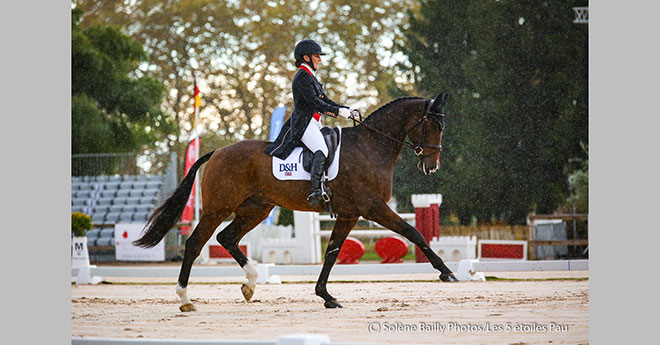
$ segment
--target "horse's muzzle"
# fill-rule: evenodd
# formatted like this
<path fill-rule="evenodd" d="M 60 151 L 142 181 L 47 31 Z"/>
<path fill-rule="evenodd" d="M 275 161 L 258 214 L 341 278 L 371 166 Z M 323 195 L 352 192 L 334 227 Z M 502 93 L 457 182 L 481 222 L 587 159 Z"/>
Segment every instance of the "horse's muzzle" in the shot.
<path fill-rule="evenodd" d="M 430 166 L 426 164 L 426 160 L 424 159 L 420 159 L 416 167 L 426 175 L 433 173 L 437 171 L 439 167 L 439 163 L 437 161 L 433 164 Z"/>

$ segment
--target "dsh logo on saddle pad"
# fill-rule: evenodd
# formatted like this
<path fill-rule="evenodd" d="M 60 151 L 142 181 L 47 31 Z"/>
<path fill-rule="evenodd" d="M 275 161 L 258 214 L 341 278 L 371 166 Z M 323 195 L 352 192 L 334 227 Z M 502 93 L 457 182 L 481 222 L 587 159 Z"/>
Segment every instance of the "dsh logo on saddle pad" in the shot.
<path fill-rule="evenodd" d="M 292 173 L 297 171 L 298 169 L 298 163 L 289 164 L 287 163 L 283 163 L 279 165 L 280 167 L 279 172 L 284 172 L 284 175 L 287 176 L 292 176 Z"/>
<path fill-rule="evenodd" d="M 286 159 L 282 160 L 276 157 L 272 157 L 272 167 L 273 175 L 279 180 L 310 180 L 311 176 L 310 173 L 304 170 L 302 160 L 302 147 L 296 147 Z M 341 140 L 337 147 L 334 158 L 327 171 L 327 180 L 329 181 L 334 179 L 337 175 L 339 168 L 339 160 L 341 144 Z M 341 136 L 341 127 L 339 130 Z"/>

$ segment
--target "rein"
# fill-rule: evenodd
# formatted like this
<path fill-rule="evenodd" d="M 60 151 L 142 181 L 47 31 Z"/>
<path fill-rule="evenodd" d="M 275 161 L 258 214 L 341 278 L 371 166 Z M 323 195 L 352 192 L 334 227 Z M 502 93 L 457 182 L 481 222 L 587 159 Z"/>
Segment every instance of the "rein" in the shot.
<path fill-rule="evenodd" d="M 422 136 L 419 144 L 415 144 L 404 139 L 403 141 L 388 134 L 384 133 L 362 121 L 362 114 L 358 111 L 360 119 L 351 118 L 354 122 L 354 127 L 356 122 L 359 124 L 363 125 L 368 129 L 373 131 L 389 139 L 411 148 L 415 152 L 416 156 L 420 156 L 424 157 L 429 156 L 437 152 L 442 152 L 442 145 L 435 145 L 422 143 L 425 137 L 426 127 L 429 118 L 439 123 L 443 130 L 444 128 L 444 122 L 440 121 L 436 116 L 440 116 L 444 117 L 444 114 L 439 114 L 431 113 L 430 110 L 435 100 L 427 100 L 426 103 L 424 115 L 417 120 L 410 128 L 406 130 L 406 138 L 410 132 L 421 123 L 424 122 L 424 126 L 422 130 Z M 424 155 L 424 147 L 434 149 L 438 151 Z"/>

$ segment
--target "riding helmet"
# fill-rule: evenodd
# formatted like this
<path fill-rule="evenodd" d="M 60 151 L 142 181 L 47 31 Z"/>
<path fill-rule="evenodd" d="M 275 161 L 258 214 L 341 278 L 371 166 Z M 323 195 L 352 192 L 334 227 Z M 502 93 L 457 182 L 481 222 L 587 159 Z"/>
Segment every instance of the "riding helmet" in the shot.
<path fill-rule="evenodd" d="M 296 61 L 297 67 L 301 63 L 305 62 L 304 57 L 305 55 L 309 55 L 311 60 L 311 54 L 327 55 L 321 51 L 322 50 L 319 44 L 313 40 L 309 39 L 304 39 L 296 44 L 294 51 L 294 57 Z"/>

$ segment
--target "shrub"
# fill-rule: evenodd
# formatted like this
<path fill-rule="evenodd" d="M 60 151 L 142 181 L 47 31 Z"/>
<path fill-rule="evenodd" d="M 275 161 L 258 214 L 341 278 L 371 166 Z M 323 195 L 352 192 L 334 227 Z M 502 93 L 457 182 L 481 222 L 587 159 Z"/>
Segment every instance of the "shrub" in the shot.
<path fill-rule="evenodd" d="M 74 235 L 78 237 L 85 236 L 85 231 L 92 229 L 92 221 L 90 216 L 81 212 L 73 212 L 71 222 L 71 230 Z"/>

